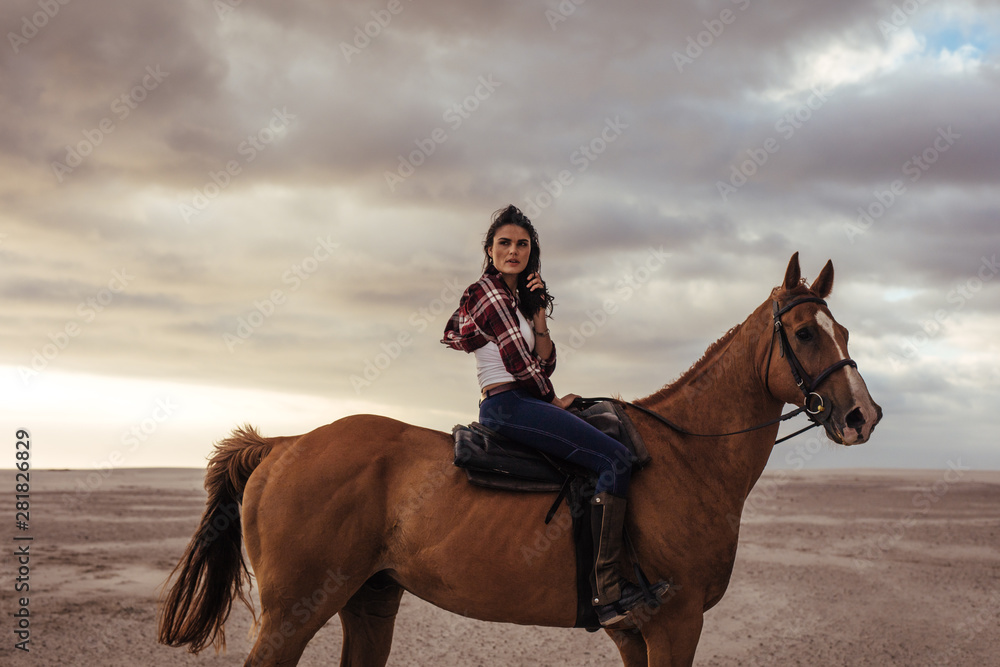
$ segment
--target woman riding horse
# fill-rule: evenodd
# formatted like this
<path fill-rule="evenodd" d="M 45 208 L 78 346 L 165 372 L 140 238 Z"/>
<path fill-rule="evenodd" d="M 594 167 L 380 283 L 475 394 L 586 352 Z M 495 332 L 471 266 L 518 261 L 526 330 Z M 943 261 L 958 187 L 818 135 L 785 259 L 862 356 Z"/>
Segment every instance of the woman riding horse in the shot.
<path fill-rule="evenodd" d="M 626 619 L 626 614 L 643 600 L 642 590 L 621 575 L 618 567 L 622 554 L 624 520 L 631 465 L 629 450 L 622 444 L 567 410 L 577 395 L 571 394 L 558 398 L 549 379 L 556 366 L 556 352 L 546 324 L 547 311 L 551 315 L 553 299 L 540 276 L 540 249 L 534 225 L 513 204 L 496 212 L 484 242 L 484 274 L 464 291 L 459 307 L 447 322 L 441 342 L 455 349 L 475 354 L 478 379 L 481 391 L 479 422 L 504 436 L 592 472 L 597 478 L 592 529 L 596 555 L 591 581 L 595 610 L 602 625 L 613 625 Z M 658 596 L 668 588 L 665 581 L 652 588 Z"/>
<path fill-rule="evenodd" d="M 300 435 L 267 438 L 246 426 L 217 444 L 206 474 L 207 503 L 202 518 L 175 571 L 160 614 L 158 641 L 197 652 L 208 646 L 225 647 L 225 622 L 236 599 L 250 606 L 248 560 L 258 585 L 261 611 L 258 632 L 244 667 L 290 667 L 297 664 L 311 638 L 336 614 L 343 628 L 342 667 L 386 667 L 401 599 L 406 591 L 446 610 L 480 620 L 568 628 L 577 622 L 577 595 L 573 535 L 568 531 L 551 539 L 529 563 L 522 548 L 540 534 L 535 521 L 553 502 L 545 494 L 518 494 L 473 487 L 452 461 L 455 445 L 451 434 L 372 414 L 354 414 Z M 672 578 L 671 598 L 638 623 L 606 627 L 627 667 L 692 667 L 706 613 L 724 597 L 734 568 L 744 504 L 771 456 L 781 419 L 807 409 L 831 440 L 848 446 L 867 442 L 882 415 L 848 353 L 848 330 L 835 320 L 825 301 L 833 290 L 834 268 L 829 260 L 811 284 L 802 281 L 797 253 L 793 254 L 782 281 L 743 321 L 729 330 L 680 378 L 644 398 L 622 403 L 653 459 L 629 484 L 629 528 L 637 559 L 654 579 Z M 504 314 L 518 317 L 510 302 L 525 303 L 498 271 Z M 496 408 L 497 421 L 516 420 L 522 400 L 513 389 L 494 398 L 514 398 L 509 414 Z M 495 235 L 513 242 L 522 226 L 506 224 Z M 506 265 L 492 238 L 486 253 Z M 504 349 L 513 333 L 501 330 L 497 349 Z M 561 419 L 573 415 L 539 401 Z M 786 402 L 800 406 L 783 417 L 780 410 Z M 530 244 L 513 255 L 524 260 Z"/>

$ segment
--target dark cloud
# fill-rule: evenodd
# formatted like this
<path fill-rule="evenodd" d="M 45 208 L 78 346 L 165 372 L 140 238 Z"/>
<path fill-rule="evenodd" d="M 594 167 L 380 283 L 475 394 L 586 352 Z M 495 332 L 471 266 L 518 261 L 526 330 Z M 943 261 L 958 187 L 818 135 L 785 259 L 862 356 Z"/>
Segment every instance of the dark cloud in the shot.
<path fill-rule="evenodd" d="M 560 387 L 593 386 L 599 376 L 626 392 L 649 393 L 687 368 L 714 339 L 765 300 L 796 250 L 809 279 L 832 257 L 838 276 L 830 308 L 852 331 L 852 349 L 892 407 L 916 418 L 967 390 L 942 376 L 941 354 L 965 369 L 965 351 L 988 348 L 997 324 L 1000 279 L 986 268 L 1000 249 L 997 92 L 1000 85 L 997 2 L 926 6 L 889 34 L 878 27 L 894 3 L 870 0 L 830 3 L 584 3 L 564 17 L 565 3 L 402 3 L 388 21 L 384 5 L 295 2 L 127 4 L 100 1 L 66 5 L 27 41 L 0 48 L 0 222 L 0 288 L 18 323 L 5 325 L 0 362 L 22 365 L 123 267 L 137 276 L 50 366 L 84 372 L 300 391 L 428 408 L 459 402 L 470 384 L 467 365 L 437 342 L 458 293 L 481 272 L 481 242 L 493 210 L 513 202 L 532 216 L 542 238 L 544 274 L 559 302 L 552 329 L 564 340 L 609 298 L 619 309 L 560 369 Z M 360 390 L 351 380 L 402 334 L 412 339 L 376 381 Z M 20 34 L 38 4 L 19 0 L 0 9 L 4 33 Z M 940 333 L 899 365 L 892 361 L 943 310 Z M 667 255 L 629 295 L 620 286 L 661 249 Z M 430 377 L 442 382 L 438 393 L 423 391 Z M 980 415 L 966 415 L 971 434 Z"/>

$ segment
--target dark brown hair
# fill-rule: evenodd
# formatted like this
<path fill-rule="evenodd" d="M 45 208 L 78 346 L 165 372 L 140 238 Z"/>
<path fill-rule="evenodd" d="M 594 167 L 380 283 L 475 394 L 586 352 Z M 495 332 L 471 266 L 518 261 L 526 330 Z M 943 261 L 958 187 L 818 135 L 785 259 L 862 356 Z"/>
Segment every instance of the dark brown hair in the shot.
<path fill-rule="evenodd" d="M 524 269 L 518 276 L 517 285 L 517 293 L 518 307 L 527 320 L 531 320 L 535 312 L 540 308 L 545 308 L 550 317 L 553 309 L 554 300 L 544 283 L 542 289 L 528 290 L 527 285 L 528 275 L 540 271 L 540 249 L 537 232 L 529 219 L 516 206 L 510 205 L 496 211 L 493 215 L 491 224 L 484 239 L 484 271 L 495 273 L 499 272 L 493 264 L 487 249 L 492 247 L 496 231 L 505 225 L 512 224 L 520 227 L 527 232 L 530 240 L 530 253 Z"/>

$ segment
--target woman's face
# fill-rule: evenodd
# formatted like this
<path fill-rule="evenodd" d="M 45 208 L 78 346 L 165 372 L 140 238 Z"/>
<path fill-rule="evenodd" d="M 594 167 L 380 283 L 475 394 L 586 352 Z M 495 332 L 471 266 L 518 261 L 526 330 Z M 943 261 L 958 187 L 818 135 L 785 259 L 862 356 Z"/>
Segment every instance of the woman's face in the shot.
<path fill-rule="evenodd" d="M 502 226 L 496 230 L 492 244 L 488 250 L 493 264 L 502 274 L 517 276 L 525 269 L 531 251 L 530 238 L 527 231 L 518 225 L 510 224 Z"/>

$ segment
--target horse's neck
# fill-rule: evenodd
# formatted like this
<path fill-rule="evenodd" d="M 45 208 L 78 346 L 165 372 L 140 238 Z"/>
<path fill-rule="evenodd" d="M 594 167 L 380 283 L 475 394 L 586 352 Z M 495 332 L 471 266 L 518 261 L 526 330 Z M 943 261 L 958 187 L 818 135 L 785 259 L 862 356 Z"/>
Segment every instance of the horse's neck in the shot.
<path fill-rule="evenodd" d="M 782 404 L 766 391 L 759 373 L 770 337 L 770 318 L 767 301 L 751 314 L 728 341 L 708 353 L 704 360 L 672 385 L 638 402 L 691 432 L 707 434 L 733 432 L 763 423 L 779 416 Z M 662 450 L 651 454 L 674 458 L 683 458 L 697 476 L 718 484 L 741 502 L 750 491 L 765 467 L 778 429 L 777 425 L 734 436 L 711 438 L 683 436 L 663 426 L 652 439 L 654 447 Z"/>

